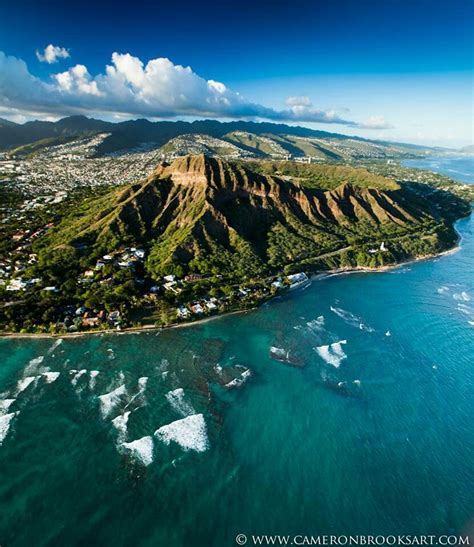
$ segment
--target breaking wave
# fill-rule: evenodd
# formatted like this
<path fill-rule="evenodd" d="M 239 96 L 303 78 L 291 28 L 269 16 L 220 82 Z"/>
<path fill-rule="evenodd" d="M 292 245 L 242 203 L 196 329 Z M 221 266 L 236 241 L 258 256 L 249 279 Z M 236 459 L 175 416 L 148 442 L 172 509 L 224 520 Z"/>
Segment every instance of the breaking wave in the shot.
<path fill-rule="evenodd" d="M 120 448 L 131 456 L 145 466 L 150 465 L 153 461 L 153 438 L 150 436 L 146 436 L 131 442 L 125 442 L 120 445 Z"/>
<path fill-rule="evenodd" d="M 189 416 L 195 414 L 195 410 L 190 402 L 186 400 L 185 392 L 184 392 L 183 388 L 178 388 L 168 392 L 165 396 L 172 408 L 179 414 L 183 416 Z"/>
<path fill-rule="evenodd" d="M 60 372 L 56 372 L 48 371 L 47 372 L 43 372 L 42 375 L 45 379 L 46 383 L 50 384 L 57 380 L 60 375 Z"/>
<path fill-rule="evenodd" d="M 16 400 L 15 398 L 11 399 L 6 399 L 0 400 L 0 416 L 3 415 L 8 412 L 8 411 L 10 407 Z"/>
<path fill-rule="evenodd" d="M 465 291 L 461 291 L 463 292 L 453 294 L 453 299 L 457 300 L 458 301 L 462 301 L 467 302 L 471 300 L 471 298 L 469 294 Z"/>
<path fill-rule="evenodd" d="M 148 381 L 148 377 L 140 377 L 138 380 L 138 391 L 130 398 L 125 407 L 125 409 L 127 408 L 138 398 L 145 392 Z M 140 404 L 134 409 L 136 410 L 140 405 Z M 140 403 L 140 399 L 139 398 L 138 403 Z"/>
<path fill-rule="evenodd" d="M 324 315 L 320 315 L 322 316 L 319 316 L 315 319 L 308 322 L 306 324 L 309 329 L 313 331 L 319 332 L 324 329 L 325 321 Z"/>
<path fill-rule="evenodd" d="M 155 432 L 155 436 L 164 443 L 168 445 L 172 442 L 179 444 L 184 451 L 193 450 L 197 452 L 205 452 L 209 447 L 206 423 L 203 414 L 195 414 L 171 423 L 160 428 Z"/>
<path fill-rule="evenodd" d="M 0 445 L 2 444 L 7 435 L 10 428 L 11 422 L 14 417 L 20 413 L 18 412 L 15 412 L 0 416 Z"/>
<path fill-rule="evenodd" d="M 142 394 L 145 390 L 148 382 L 148 377 L 141 377 L 138 380 L 138 384 L 139 390 Z"/>
<path fill-rule="evenodd" d="M 442 286 L 437 289 L 437 292 L 440 294 L 444 294 L 450 291 L 450 288 L 446 286 Z"/>
<path fill-rule="evenodd" d="M 330 310 L 342 319 L 348 324 L 356 328 L 369 332 L 374 332 L 374 329 L 370 326 L 366 325 L 361 318 L 349 311 L 345 310 L 341 308 L 330 306 Z"/>
<path fill-rule="evenodd" d="M 71 378 L 71 382 L 73 386 L 76 386 L 79 381 L 81 377 L 87 373 L 87 371 L 86 369 L 82 369 L 78 371 L 74 371 L 75 373 L 72 379 Z M 71 372 L 73 372 L 72 369 Z"/>
<path fill-rule="evenodd" d="M 118 443 L 122 443 L 126 440 L 127 434 L 127 425 L 129 417 L 131 412 L 127 411 L 112 420 L 112 424 L 118 432 Z"/>
<path fill-rule="evenodd" d="M 313 334 L 320 334 L 324 330 L 325 324 L 325 319 L 322 315 L 314 319 L 309 321 L 302 325 L 295 325 L 293 328 L 296 330 L 309 332 Z"/>
<path fill-rule="evenodd" d="M 30 376 L 37 372 L 39 367 L 43 361 L 44 360 L 44 356 L 38 356 L 38 357 L 31 359 L 28 364 L 24 370 L 24 374 L 27 376 Z"/>
<path fill-rule="evenodd" d="M 101 411 L 104 418 L 107 418 L 112 412 L 116 406 L 120 403 L 122 398 L 126 393 L 126 389 L 124 383 L 110 392 L 99 396 L 100 403 L 101 407 Z"/>
<path fill-rule="evenodd" d="M 59 339 L 55 341 L 51 347 L 49 349 L 47 353 L 48 353 L 48 355 L 52 354 L 56 348 L 57 348 L 63 343 L 63 339 L 59 338 Z"/>
<path fill-rule="evenodd" d="M 471 316 L 474 314 L 474 310 L 469 306 L 465 304 L 461 303 L 460 302 L 457 306 L 457 309 L 462 313 L 466 315 Z"/>
<path fill-rule="evenodd" d="M 348 357 L 342 349 L 342 344 L 347 344 L 347 340 L 342 340 L 337 342 L 336 342 L 329 345 L 325 345 L 315 348 L 317 352 L 324 361 L 329 364 L 337 368 L 339 368 L 342 361 Z"/>
<path fill-rule="evenodd" d="M 90 378 L 89 379 L 89 389 L 93 390 L 95 388 L 97 380 L 96 379 L 99 373 L 99 371 L 95 370 L 91 370 L 89 374 Z"/>
<path fill-rule="evenodd" d="M 40 376 L 28 376 L 18 381 L 17 386 L 17 394 L 21 393 L 22 392 L 27 389 L 29 385 L 36 381 L 39 377 Z"/>

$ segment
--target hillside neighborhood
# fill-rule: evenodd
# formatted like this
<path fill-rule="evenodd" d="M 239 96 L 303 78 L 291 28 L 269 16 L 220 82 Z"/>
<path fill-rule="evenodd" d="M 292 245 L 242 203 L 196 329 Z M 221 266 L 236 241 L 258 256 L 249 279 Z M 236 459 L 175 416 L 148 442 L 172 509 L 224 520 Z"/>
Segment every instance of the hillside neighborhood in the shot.
<path fill-rule="evenodd" d="M 389 156 L 390 146 L 360 140 L 262 134 L 237 129 L 219 138 L 204 134 L 186 134 L 171 139 L 164 144 L 145 142 L 129 148 L 114 150 L 104 149 L 113 134 L 106 131 L 78 137 L 64 137 L 21 146 L 0 152 L 0 180 L 3 197 L 0 207 L 0 228 L 2 235 L 2 248 L 0 258 L 0 285 L 2 324 L 3 330 L 24 331 L 72 332 L 100 329 L 120 329 L 147 324 L 161 326 L 255 306 L 271 297 L 309 282 L 307 274 L 315 269 L 306 262 L 311 252 L 325 260 L 316 264 L 324 269 L 357 265 L 374 267 L 396 260 L 384 235 L 374 233 L 357 246 L 345 244 L 338 232 L 331 237 L 327 232 L 317 244 L 305 238 L 304 222 L 297 242 L 290 230 L 286 236 L 279 235 L 280 226 L 271 236 L 272 252 L 266 256 L 274 262 L 265 273 L 253 274 L 247 271 L 246 261 L 255 259 L 242 256 L 237 275 L 215 269 L 213 274 L 204 263 L 185 272 L 149 273 L 150 249 L 143 240 L 128 238 L 128 243 L 109 247 L 91 262 L 80 254 L 85 250 L 75 243 L 77 255 L 74 259 L 59 250 L 61 266 L 50 264 L 43 248 L 44 242 L 61 227 L 62 220 L 73 213 L 77 206 L 97 201 L 117 187 L 139 188 L 160 164 L 194 153 L 206 158 L 231 158 L 235 174 L 255 169 L 264 176 L 280 176 L 280 184 L 294 184 L 293 188 L 313 187 L 313 176 L 320 188 L 333 188 L 352 175 L 363 184 L 374 173 L 402 183 L 423 201 L 427 195 L 433 196 L 430 208 L 444 215 L 447 206 L 457 212 L 458 196 L 469 201 L 471 189 L 434 173 L 402 167 L 398 161 Z M 347 170 L 338 171 L 340 163 L 327 164 L 328 153 L 346 160 Z M 283 268 L 290 256 L 303 261 L 293 267 Z M 417 242 L 419 253 L 431 235 Z M 210 163 L 205 163 L 203 172 L 207 174 Z M 251 186 L 241 192 L 253 192 Z M 137 210 L 146 211 L 142 203 Z"/>
<path fill-rule="evenodd" d="M 143 309 L 154 309 L 158 297 L 164 297 L 167 303 L 165 315 L 167 320 L 154 322 L 160 327 L 170 322 L 195 319 L 233 309 L 236 305 L 245 307 L 251 305 L 289 289 L 294 289 L 309 283 L 309 277 L 303 272 L 280 277 L 271 277 L 258 283 L 228 286 L 225 290 L 211 290 L 200 296 L 199 284 L 210 277 L 199 274 L 190 274 L 181 278 L 175 275 L 167 275 L 156 281 L 143 278 L 143 264 L 146 254 L 144 249 L 133 247 L 127 247 L 118 252 L 111 252 L 102 256 L 92 269 L 86 269 L 77 276 L 76 285 L 82 289 L 91 289 L 94 285 L 109 286 L 114 285 L 114 276 L 118 270 L 128 270 L 138 290 L 137 295 Z M 6 258 L 0 262 L 0 284 L 7 293 L 13 294 L 22 300 L 24 294 L 34 291 L 52 294 L 60 294 L 60 288 L 46 284 L 41 277 L 29 277 L 23 274 L 29 266 L 37 263 L 37 254 L 30 252 L 31 242 L 40 235 L 36 232 L 32 234 L 25 233 L 17 234 L 22 243 L 16 250 L 17 254 L 14 260 Z M 59 311 L 60 319 L 50 326 L 56 332 L 73 332 L 98 328 L 121 329 L 131 324 L 128 312 L 125 308 L 117 309 L 106 309 L 103 305 L 92 308 L 85 301 L 62 305 Z M 181 295 L 190 292 L 194 293 L 194 299 L 184 300 Z M 42 231 L 44 232 L 53 226 L 46 226 Z M 41 326 L 32 324 L 31 328 L 35 329 Z M 14 300 L 9 304 L 15 306 Z"/>

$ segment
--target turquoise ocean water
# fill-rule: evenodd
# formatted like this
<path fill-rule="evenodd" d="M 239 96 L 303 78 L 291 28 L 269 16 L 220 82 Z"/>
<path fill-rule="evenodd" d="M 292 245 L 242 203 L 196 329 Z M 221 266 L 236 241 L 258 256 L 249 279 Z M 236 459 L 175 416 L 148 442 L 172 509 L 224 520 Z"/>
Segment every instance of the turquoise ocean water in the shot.
<path fill-rule="evenodd" d="M 463 241 L 459 251 L 433 260 L 406 265 L 384 273 L 340 275 L 312 280 L 311 285 L 248 313 L 224 317 L 187 328 L 136 334 L 85 337 L 72 339 L 0 339 L 0 440 L 0 542 L 1 546 L 84 545 L 235 546 L 235 534 L 439 534 L 463 531 L 474 516 L 474 219 L 470 217 L 456 224 Z M 253 374 L 239 389 L 224 390 L 216 379 L 238 364 L 251 368 Z M 306 366 L 297 369 L 270 358 L 271 345 L 288 350 Z"/>

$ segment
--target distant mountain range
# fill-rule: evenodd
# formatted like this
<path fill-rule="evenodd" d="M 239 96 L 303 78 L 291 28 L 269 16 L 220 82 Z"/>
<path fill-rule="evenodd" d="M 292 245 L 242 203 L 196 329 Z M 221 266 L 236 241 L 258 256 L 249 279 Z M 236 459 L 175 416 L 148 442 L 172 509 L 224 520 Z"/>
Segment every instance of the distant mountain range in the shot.
<path fill-rule="evenodd" d="M 134 149 L 147 145 L 156 149 L 163 148 L 163 154 L 172 157 L 196 153 L 232 158 L 283 158 L 287 156 L 300 157 L 305 156 L 320 160 L 376 159 L 410 157 L 425 153 L 429 148 L 414 145 L 373 140 L 282 124 L 249 122 L 244 121 L 226 122 L 207 120 L 189 122 L 181 121 L 171 122 L 167 121 L 153 122 L 143 119 L 114 123 L 92 119 L 84 116 L 71 116 L 55 122 L 34 121 L 19 125 L 0 118 L 0 150 L 13 150 L 20 154 L 29 154 L 45 148 L 93 135 L 104 134 L 104 139 L 94 152 L 98 156 Z"/>

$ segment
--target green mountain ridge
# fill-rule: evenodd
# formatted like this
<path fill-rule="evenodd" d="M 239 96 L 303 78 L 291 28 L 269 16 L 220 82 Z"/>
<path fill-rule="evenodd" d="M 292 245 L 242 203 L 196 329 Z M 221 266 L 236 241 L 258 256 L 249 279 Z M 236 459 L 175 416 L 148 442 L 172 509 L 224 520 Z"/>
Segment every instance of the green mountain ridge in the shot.
<path fill-rule="evenodd" d="M 331 150 L 334 155 L 331 159 L 337 159 L 339 154 L 332 149 L 333 145 L 323 142 L 328 140 L 340 143 L 350 143 L 350 147 L 365 145 L 386 148 L 389 155 L 391 150 L 411 154 L 420 152 L 429 148 L 400 143 L 393 143 L 350 136 L 302 127 L 266 122 L 249 122 L 245 121 L 221 122 L 214 120 L 201 120 L 190 122 L 179 121 L 171 122 L 167 121 L 153 122 L 143 119 L 115 123 L 97 120 L 83 116 L 72 116 L 55 122 L 31 121 L 21 125 L 12 122 L 0 123 L 0 150 L 9 150 L 47 139 L 58 140 L 74 137 L 83 137 L 100 133 L 110 133 L 96 152 L 98 156 L 111 152 L 135 147 L 147 143 L 153 143 L 158 147 L 163 146 L 172 139 L 184 135 L 205 135 L 237 144 L 235 133 L 247 133 L 270 138 L 279 143 L 290 153 L 305 155 L 304 147 L 309 147 L 318 157 L 318 149 L 324 157 L 331 158 Z M 304 143 L 306 138 L 319 140 L 315 143 Z"/>
<path fill-rule="evenodd" d="M 468 205 L 457 199 L 453 212 L 440 214 L 434 198 L 428 198 L 410 188 L 364 171 L 346 167 L 335 170 L 334 166 L 311 166 L 326 183 L 326 189 L 313 187 L 273 175 L 256 173 L 241 165 L 199 155 L 177 158 L 171 165 L 162 162 L 146 180 L 114 190 L 81 206 L 38 243 L 46 260 L 67 251 L 83 264 L 92 263 L 102 255 L 133 244 L 142 246 L 147 250 L 146 271 L 153 278 L 172 273 L 182 274 L 195 272 L 239 277 L 260 276 L 279 271 L 314 270 L 346 266 L 387 264 L 407 257 L 437 252 L 453 244 L 456 238 L 450 222 L 452 217 L 467 214 Z M 370 254 L 368 249 L 383 242 L 387 242 L 387 252 Z"/>

